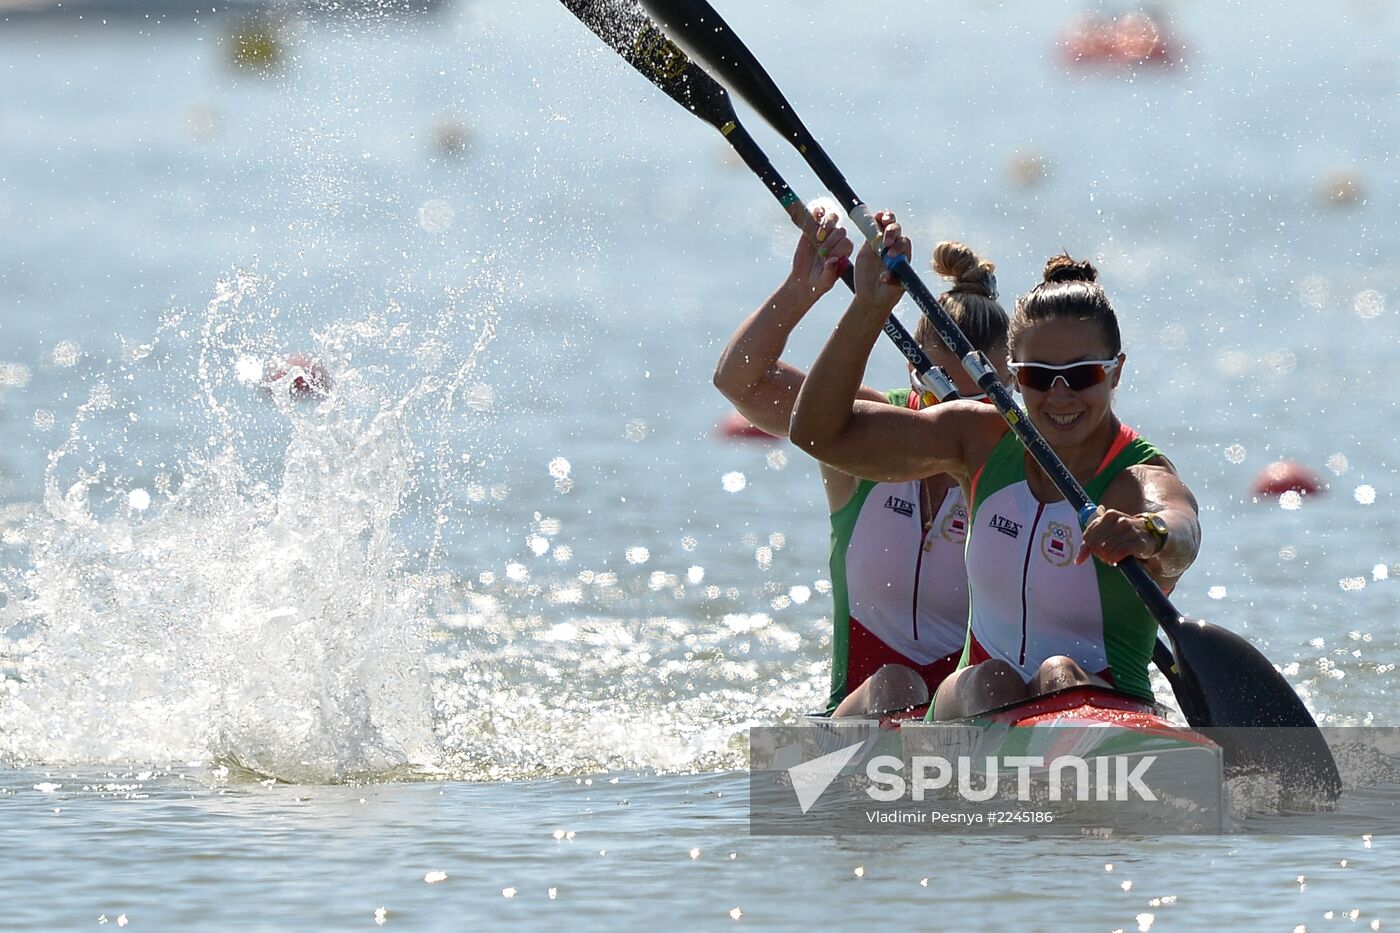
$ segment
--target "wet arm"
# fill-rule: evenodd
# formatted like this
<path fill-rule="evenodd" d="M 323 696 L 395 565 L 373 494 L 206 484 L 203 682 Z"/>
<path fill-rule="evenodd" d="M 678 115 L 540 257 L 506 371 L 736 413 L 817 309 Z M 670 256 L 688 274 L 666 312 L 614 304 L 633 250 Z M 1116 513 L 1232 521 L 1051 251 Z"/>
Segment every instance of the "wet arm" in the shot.
<path fill-rule="evenodd" d="M 857 476 L 882 481 L 917 479 L 939 472 L 963 473 L 960 443 L 949 422 L 955 420 L 957 405 L 940 405 L 930 410 L 916 412 L 891 406 L 874 405 L 858 398 L 860 382 L 870 351 L 904 290 L 888 272 L 873 244 L 863 245 L 855 262 L 855 297 L 823 348 L 800 391 L 791 424 L 792 442 L 823 462 Z M 911 256 L 911 244 L 890 212 L 875 215 L 883 234 L 882 247 L 891 255 Z"/>
<path fill-rule="evenodd" d="M 1162 585 L 1172 585 L 1192 565 L 1199 551 L 1201 536 L 1198 503 L 1191 491 L 1174 471 L 1168 467 L 1146 465 L 1135 469 L 1135 474 L 1141 478 L 1143 505 L 1141 512 L 1157 512 L 1166 523 L 1168 530 L 1167 540 L 1161 551 L 1147 563 L 1147 569 Z"/>
<path fill-rule="evenodd" d="M 1112 562 L 1130 555 L 1139 558 L 1157 583 L 1169 590 L 1192 564 L 1199 550 L 1201 537 L 1198 508 L 1195 497 L 1168 462 L 1162 460 L 1129 468 L 1113 482 L 1104 496 L 1101 517 L 1085 531 L 1085 541 L 1095 540 L 1099 545 L 1094 548 L 1095 555 Z M 1149 511 L 1159 514 L 1167 525 L 1167 540 L 1161 550 L 1154 554 L 1158 539 L 1146 528 L 1141 516 Z"/>
<path fill-rule="evenodd" d="M 786 436 L 795 402 L 806 375 L 801 369 L 781 360 L 790 333 L 816 302 L 821 293 L 794 277 L 789 277 L 766 301 L 740 324 L 722 352 L 714 372 L 714 384 L 748 420 L 768 433 L 778 436 Z M 882 394 L 862 386 L 860 397 L 876 401 L 884 399 Z"/>
<path fill-rule="evenodd" d="M 795 245 L 790 272 L 778 289 L 736 329 L 720 356 L 713 378 L 714 384 L 750 421 L 770 434 L 786 436 L 795 399 L 805 377 L 803 371 L 781 360 L 790 333 L 820 298 L 832 288 L 848 264 L 854 246 L 839 223 L 839 215 L 817 206 L 805 219 L 802 234 Z M 865 388 L 863 398 L 884 399 L 881 394 Z"/>
<path fill-rule="evenodd" d="M 798 395 L 791 426 L 791 438 L 796 445 L 823 462 L 854 475 L 883 482 L 920 478 L 940 472 L 961 472 L 961 448 L 954 426 L 967 403 L 949 404 L 919 412 L 858 398 L 860 382 L 870 350 L 882 331 L 884 314 L 855 300 L 820 353 Z"/>

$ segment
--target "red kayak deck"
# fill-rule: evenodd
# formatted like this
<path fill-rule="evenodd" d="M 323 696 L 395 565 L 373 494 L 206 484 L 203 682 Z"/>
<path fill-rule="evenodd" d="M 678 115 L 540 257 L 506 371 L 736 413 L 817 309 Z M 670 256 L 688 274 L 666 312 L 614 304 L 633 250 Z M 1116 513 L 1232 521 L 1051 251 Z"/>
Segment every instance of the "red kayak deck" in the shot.
<path fill-rule="evenodd" d="M 956 721 L 967 724 L 984 723 L 1023 727 L 1046 726 L 1112 726 L 1158 736 L 1188 741 L 1203 746 L 1214 746 L 1210 739 L 1185 726 L 1172 723 L 1161 715 L 1153 705 L 1110 688 L 1082 684 Z M 923 720 L 927 711 L 927 705 L 879 717 L 880 728 L 897 729 L 902 723 Z"/>

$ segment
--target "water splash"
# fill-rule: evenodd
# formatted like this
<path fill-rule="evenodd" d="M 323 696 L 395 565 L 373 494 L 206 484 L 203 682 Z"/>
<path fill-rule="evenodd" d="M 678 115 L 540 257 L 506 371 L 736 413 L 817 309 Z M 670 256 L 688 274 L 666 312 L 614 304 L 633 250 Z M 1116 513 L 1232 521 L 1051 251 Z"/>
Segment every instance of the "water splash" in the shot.
<path fill-rule="evenodd" d="M 636 768 L 683 772 L 744 766 L 744 728 L 820 708 L 826 696 L 827 607 L 791 612 L 790 583 L 767 579 L 759 592 L 735 585 L 751 575 L 753 543 L 745 539 L 743 560 L 703 570 L 693 563 L 696 539 L 680 538 L 679 554 L 637 544 L 609 558 L 564 532 L 564 522 L 536 511 L 518 556 L 486 544 L 474 555 L 496 569 L 471 568 L 462 541 L 496 536 L 498 498 L 472 495 L 491 482 L 473 473 L 500 439 L 474 427 L 505 417 L 504 406 L 479 404 L 491 389 L 479 366 L 494 337 L 494 307 L 461 295 L 425 330 L 396 306 L 324 328 L 308 348 L 335 376 L 325 397 L 295 392 L 295 370 L 260 386 L 265 370 L 249 363 L 283 354 L 278 283 L 244 271 L 219 283 L 205 308 L 168 313 L 151 341 L 126 343 L 121 364 L 97 373 L 64 441 L 49 457 L 43 501 L 4 522 L 24 551 L 22 570 L 0 576 L 10 602 L 0 608 L 0 759 L 53 765 L 204 764 L 216 773 L 310 782 L 438 776 L 491 780 Z M 556 456 L 538 476 L 542 488 L 573 476 L 568 460 Z M 159 425 L 170 437 L 129 435 L 131 425 Z M 752 609 L 783 596 L 772 617 Z M 133 403 L 114 389 L 134 379 Z"/>
<path fill-rule="evenodd" d="M 262 279 L 242 272 L 220 283 L 202 315 L 171 314 L 152 343 L 128 349 L 126 372 L 150 358 L 194 360 L 196 392 L 177 396 L 180 426 L 198 441 L 151 483 L 159 495 L 133 510 L 134 491 L 122 489 L 126 472 L 145 466 L 138 455 L 102 440 L 112 411 L 123 406 L 104 380 L 96 383 L 46 470 L 44 499 L 23 524 L 28 569 L 7 575 L 0 657 L 9 656 L 0 713 L 0 756 L 23 761 L 106 763 L 180 761 L 219 763 L 295 782 L 406 774 L 432 767 L 435 757 L 426 588 L 439 549 L 448 497 L 425 487 L 456 480 L 463 467 L 443 439 L 456 397 L 494 334 L 491 318 L 439 320 L 439 326 L 475 326 L 477 337 L 461 360 L 437 359 L 429 372 L 397 391 L 374 378 L 382 370 L 350 366 L 354 354 L 381 343 L 383 328 L 372 321 L 333 326 L 318 337 L 318 349 L 339 371 L 337 391 L 314 407 L 296 401 L 287 384 L 268 385 L 270 401 L 240 383 L 237 364 L 252 349 L 264 351 L 272 335 L 251 333 L 267 318 Z M 405 534 L 427 540 L 418 574 L 406 571 Z M 155 353 L 182 332 L 198 336 L 194 353 Z M 408 505 L 414 497 L 437 506 L 425 523 Z M 414 438 L 425 433 L 433 445 L 424 451 Z M 431 333 L 413 352 L 435 343 Z"/>

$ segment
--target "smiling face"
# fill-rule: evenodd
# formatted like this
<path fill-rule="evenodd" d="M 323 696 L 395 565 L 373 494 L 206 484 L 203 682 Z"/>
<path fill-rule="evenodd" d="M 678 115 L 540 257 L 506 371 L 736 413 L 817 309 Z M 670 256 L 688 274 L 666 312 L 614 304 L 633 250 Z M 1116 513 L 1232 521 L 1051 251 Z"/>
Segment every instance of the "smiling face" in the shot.
<path fill-rule="evenodd" d="M 1058 450 L 1070 450 L 1087 444 L 1098 445 L 1112 431 L 1111 410 L 1112 392 L 1121 377 L 1121 362 L 1125 357 L 1121 353 L 1116 356 L 1120 364 L 1104 381 L 1077 391 L 1067 387 L 1065 379 L 1056 379 L 1046 392 L 1020 385 L 1027 414 L 1052 447 Z M 1018 335 L 1013 357 L 1016 362 L 1045 364 L 1055 366 L 1091 360 L 1108 360 L 1114 357 L 1100 324 L 1094 321 L 1069 318 L 1054 318 L 1033 323 Z"/>

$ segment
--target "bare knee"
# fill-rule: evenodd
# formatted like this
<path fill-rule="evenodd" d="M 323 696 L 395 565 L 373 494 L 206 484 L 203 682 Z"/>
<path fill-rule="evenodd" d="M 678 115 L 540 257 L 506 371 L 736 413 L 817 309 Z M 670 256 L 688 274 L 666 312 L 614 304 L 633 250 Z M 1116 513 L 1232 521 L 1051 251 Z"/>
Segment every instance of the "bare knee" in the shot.
<path fill-rule="evenodd" d="M 1040 666 L 1031 682 L 1032 693 L 1038 695 L 1081 685 L 1101 685 L 1105 682 L 1100 678 L 1088 673 L 1074 660 L 1065 655 L 1048 657 Z"/>
<path fill-rule="evenodd" d="M 978 683 L 998 692 L 1016 688 L 1024 688 L 1025 684 L 1017 668 L 1005 661 L 998 659 L 989 659 L 968 669 L 970 677 Z"/>
<path fill-rule="evenodd" d="M 1023 699 L 1027 694 L 1027 686 L 1014 666 L 999 659 L 991 659 L 955 672 L 939 688 L 935 705 L 935 718 L 939 720 L 958 719 Z"/>
<path fill-rule="evenodd" d="M 929 699 L 928 687 L 918 672 L 904 665 L 896 664 L 885 664 L 846 697 L 833 713 L 834 717 L 869 715 L 901 711 L 925 704 Z"/>
<path fill-rule="evenodd" d="M 918 698 L 912 705 L 918 705 L 928 700 L 929 693 L 927 684 L 919 673 L 910 667 L 900 664 L 886 664 L 876 671 L 869 680 L 875 681 L 881 690 L 891 692 L 902 698 Z"/>

